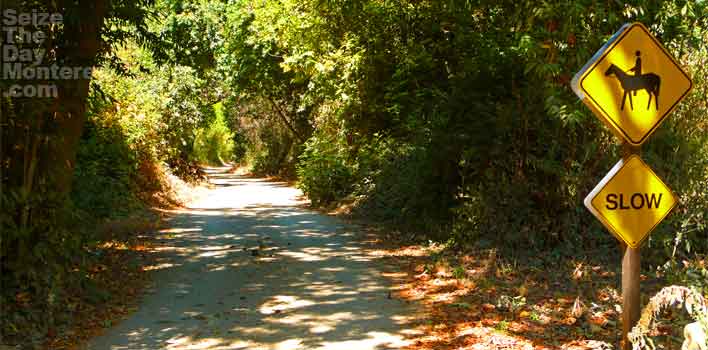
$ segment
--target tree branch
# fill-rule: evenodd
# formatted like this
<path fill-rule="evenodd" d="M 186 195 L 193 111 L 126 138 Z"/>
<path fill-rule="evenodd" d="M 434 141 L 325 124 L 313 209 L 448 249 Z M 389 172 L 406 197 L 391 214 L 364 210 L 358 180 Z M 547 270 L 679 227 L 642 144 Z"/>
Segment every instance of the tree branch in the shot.
<path fill-rule="evenodd" d="M 267 98 L 272 105 L 283 122 L 290 130 L 293 134 L 300 142 L 304 142 L 305 141 L 301 135 L 297 132 L 291 123 L 287 118 L 285 114 L 280 107 L 271 96 L 267 96 Z"/>

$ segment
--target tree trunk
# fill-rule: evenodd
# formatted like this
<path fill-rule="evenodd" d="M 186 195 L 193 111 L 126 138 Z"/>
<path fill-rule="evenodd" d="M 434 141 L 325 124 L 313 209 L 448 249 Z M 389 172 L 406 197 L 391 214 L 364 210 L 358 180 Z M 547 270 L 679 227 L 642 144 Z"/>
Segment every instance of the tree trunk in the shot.
<path fill-rule="evenodd" d="M 59 96 L 54 110 L 50 111 L 49 121 L 55 124 L 54 132 L 49 139 L 42 160 L 42 175 L 46 176 L 60 193 L 67 195 L 70 191 L 78 146 L 86 118 L 86 105 L 89 92 L 90 80 L 82 76 L 80 79 L 60 81 L 58 85 Z M 78 6 L 79 18 L 65 19 L 64 24 L 64 33 L 65 41 L 71 45 L 57 48 L 57 56 L 64 59 L 67 65 L 77 67 L 92 67 L 95 63 L 101 44 L 100 33 L 107 10 L 107 0 L 81 0 Z"/>

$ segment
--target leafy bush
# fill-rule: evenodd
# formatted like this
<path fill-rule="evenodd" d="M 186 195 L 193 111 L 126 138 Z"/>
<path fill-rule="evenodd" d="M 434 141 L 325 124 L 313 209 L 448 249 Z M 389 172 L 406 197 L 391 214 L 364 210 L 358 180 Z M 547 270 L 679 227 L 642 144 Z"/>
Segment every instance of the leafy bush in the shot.
<path fill-rule="evenodd" d="M 304 152 L 300 155 L 297 168 L 298 186 L 311 200 L 314 205 L 328 204 L 343 197 L 351 191 L 354 179 L 352 170 L 346 160 L 346 155 L 334 140 L 316 135 L 306 142 Z"/>
<path fill-rule="evenodd" d="M 425 231 L 430 234 L 440 232 L 440 226 L 445 224 L 451 215 L 450 208 L 454 207 L 453 197 L 448 191 L 455 188 L 454 179 L 450 179 L 443 173 L 444 165 L 438 163 L 439 150 L 428 144 L 411 144 L 398 141 L 389 137 L 376 137 L 358 150 L 356 159 L 358 169 L 356 191 L 362 197 L 356 210 L 358 214 L 420 231 Z M 445 178 L 449 181 L 440 181 Z"/>
<path fill-rule="evenodd" d="M 72 200 L 79 209 L 89 212 L 96 218 L 103 218 L 113 216 L 119 213 L 128 211 L 137 204 L 134 194 L 136 190 L 134 185 L 135 179 L 139 177 L 138 170 L 138 160 L 135 153 L 126 142 L 126 138 L 120 125 L 113 124 L 109 121 L 101 121 L 91 118 L 85 127 L 77 157 L 77 163 L 75 167 L 75 183 L 72 190 Z"/>
<path fill-rule="evenodd" d="M 460 245 L 486 241 L 491 244 L 540 249 L 561 244 L 576 246 L 614 244 L 614 240 L 582 206 L 583 198 L 621 155 L 615 139 L 570 90 L 570 78 L 624 22 L 643 21 L 692 72 L 697 88 L 644 148 L 643 156 L 682 198 L 682 207 L 653 235 L 649 245 L 665 247 L 665 252 L 706 250 L 705 241 L 707 134 L 705 130 L 705 77 L 707 5 L 683 0 L 657 2 L 639 1 L 631 4 L 567 2 L 540 4 L 531 0 L 510 3 L 454 1 L 448 2 L 375 1 L 327 3 L 289 0 L 251 5 L 226 45 L 242 55 L 229 57 L 238 74 L 233 86 L 250 87 L 249 92 L 270 91 L 291 107 L 288 116 L 306 115 L 315 130 L 297 167 L 302 189 L 317 203 L 326 203 L 350 195 L 363 196 L 359 202 L 369 215 L 396 221 L 453 222 L 453 232 L 441 231 L 441 239 L 454 238 Z M 262 132 L 265 140 L 253 155 L 260 168 L 271 168 L 284 152 L 268 131 Z M 235 14 L 245 4 L 236 2 L 231 10 Z"/>
<path fill-rule="evenodd" d="M 235 132 L 240 132 L 244 133 L 247 140 L 248 148 L 244 158 L 253 173 L 263 175 L 276 175 L 286 177 L 291 177 L 295 175 L 295 164 L 301 147 L 294 138 L 292 134 L 275 120 L 269 118 L 259 119 L 246 118 L 242 118 L 243 126 Z"/>
<path fill-rule="evenodd" d="M 27 343 L 41 341 L 49 328 L 61 323 L 69 322 L 65 313 L 61 312 L 65 306 L 62 301 L 70 294 L 70 288 L 79 286 L 84 277 L 80 272 L 86 260 L 85 245 L 95 242 L 96 237 L 89 232 L 76 226 L 76 222 L 84 222 L 86 218 L 73 208 L 66 199 L 57 195 L 47 184 L 40 184 L 33 192 L 24 194 L 17 191 L 3 191 L 1 198 L 2 204 L 2 212 L 0 216 L 3 232 L 0 236 L 0 283 L 3 287 L 0 296 L 0 303 L 4 307 L 0 319 L 0 333 L 6 339 L 20 339 Z M 10 213 L 31 212 L 33 215 L 32 220 L 14 220 Z M 73 269 L 80 273 L 70 273 Z M 76 228 L 70 231 L 67 227 Z"/>
<path fill-rule="evenodd" d="M 235 159 L 234 151 L 235 147 L 234 136 L 226 123 L 222 104 L 219 103 L 214 106 L 215 117 L 208 127 L 197 129 L 194 145 L 194 153 L 197 160 L 206 164 L 221 165 Z"/>
<path fill-rule="evenodd" d="M 648 143 L 644 156 L 655 170 L 679 197 L 679 205 L 675 211 L 650 238 L 649 246 L 661 252 L 660 257 L 670 257 L 675 260 L 680 261 L 708 251 L 708 165 L 708 121 L 705 117 L 708 113 L 708 72 L 701 67 L 708 63 L 708 33 L 704 33 L 704 39 L 700 44 L 691 48 L 681 59 L 683 66 L 687 68 L 694 84 L 693 90 L 676 109 Z M 660 260 L 653 263 L 661 264 Z"/>

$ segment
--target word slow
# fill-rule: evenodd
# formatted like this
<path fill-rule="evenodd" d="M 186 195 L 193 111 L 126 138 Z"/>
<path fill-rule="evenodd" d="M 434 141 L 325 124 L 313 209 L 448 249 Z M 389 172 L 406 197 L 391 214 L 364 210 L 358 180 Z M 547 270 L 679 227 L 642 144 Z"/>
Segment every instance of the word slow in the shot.
<path fill-rule="evenodd" d="M 621 193 L 617 194 L 615 193 L 611 193 L 606 195 L 606 208 L 609 210 L 627 210 L 634 209 L 636 210 L 645 208 L 650 209 L 658 209 L 660 205 L 663 193 L 655 194 L 657 193 L 634 193 L 630 195 Z"/>

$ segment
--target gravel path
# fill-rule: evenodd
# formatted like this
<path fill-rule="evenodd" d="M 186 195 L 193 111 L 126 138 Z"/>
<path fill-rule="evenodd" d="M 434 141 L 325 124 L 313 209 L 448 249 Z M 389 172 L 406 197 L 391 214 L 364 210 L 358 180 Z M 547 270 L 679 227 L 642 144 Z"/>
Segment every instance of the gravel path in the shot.
<path fill-rule="evenodd" d="M 369 350 L 396 349 L 407 345 L 405 325 L 414 315 L 413 308 L 389 295 L 390 281 L 381 275 L 387 268 L 360 241 L 357 227 L 334 218 L 301 208 L 298 198 L 301 192 L 285 184 L 230 174 L 224 169 L 208 169 L 214 188 L 203 197 L 172 217 L 166 229 L 159 233 L 155 283 L 134 314 L 90 343 L 88 349 L 96 350 L 213 349 L 262 349 L 285 350 L 314 349 Z"/>

